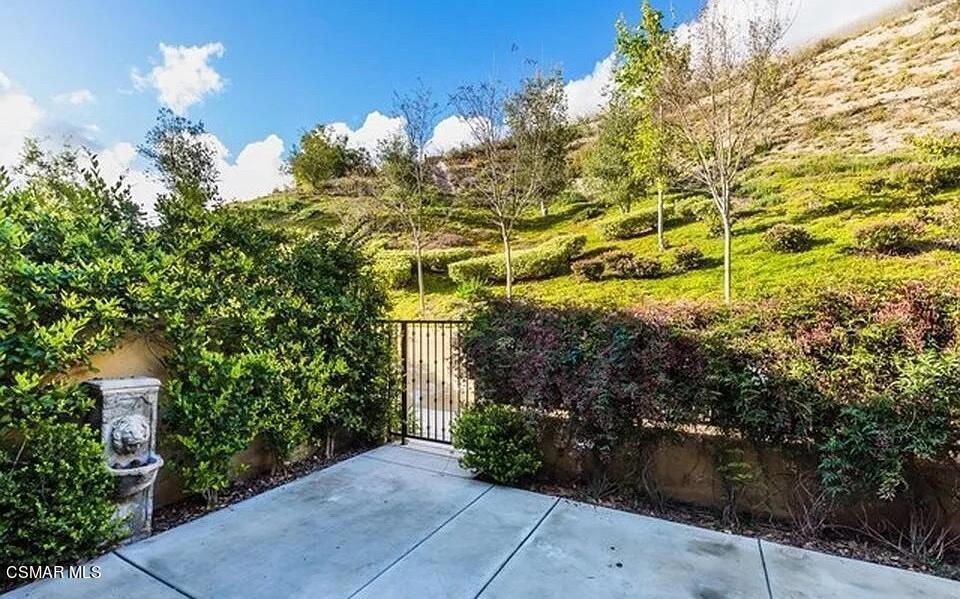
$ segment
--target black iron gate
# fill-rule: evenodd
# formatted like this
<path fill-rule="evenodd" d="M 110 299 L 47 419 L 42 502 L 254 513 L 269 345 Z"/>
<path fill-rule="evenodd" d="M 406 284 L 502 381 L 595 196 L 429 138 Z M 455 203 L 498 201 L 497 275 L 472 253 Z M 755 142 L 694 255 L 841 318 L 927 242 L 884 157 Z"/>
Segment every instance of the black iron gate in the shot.
<path fill-rule="evenodd" d="M 451 426 L 462 408 L 473 402 L 473 385 L 463 367 L 458 348 L 459 337 L 466 321 L 440 320 L 393 320 L 385 322 L 395 353 L 400 382 L 395 398 L 398 414 L 396 430 L 391 431 L 403 441 L 410 438 L 446 443 L 451 443 Z"/>

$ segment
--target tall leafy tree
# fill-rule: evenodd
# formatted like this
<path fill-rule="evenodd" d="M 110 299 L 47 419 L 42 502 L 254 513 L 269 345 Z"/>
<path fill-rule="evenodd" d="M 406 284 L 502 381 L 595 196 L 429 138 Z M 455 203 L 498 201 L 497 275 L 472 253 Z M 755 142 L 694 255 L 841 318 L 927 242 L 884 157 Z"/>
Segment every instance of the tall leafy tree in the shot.
<path fill-rule="evenodd" d="M 425 291 L 422 260 L 424 233 L 439 195 L 435 170 L 428 156 L 428 147 L 440 110 L 429 89 L 421 86 L 417 91 L 395 98 L 396 112 L 403 121 L 403 129 L 401 133 L 386 140 L 380 147 L 380 190 L 377 197 L 379 203 L 398 218 L 405 228 L 414 257 L 417 276 L 420 315 L 425 313 Z"/>
<path fill-rule="evenodd" d="M 314 191 L 319 191 L 328 180 L 344 176 L 352 172 L 366 170 L 369 165 L 369 157 L 365 151 L 348 147 L 346 136 L 336 135 L 330 127 L 320 124 L 302 134 L 298 144 L 293 147 L 288 158 L 288 168 L 298 186 Z"/>
<path fill-rule="evenodd" d="M 528 208 L 550 193 L 558 156 L 566 149 L 565 137 L 557 134 L 557 125 L 565 120 L 565 99 L 560 72 L 546 76 L 538 72 L 522 81 L 519 89 L 510 94 L 498 81 L 462 87 L 451 97 L 451 102 L 470 130 L 473 146 L 478 156 L 473 172 L 464 181 L 467 199 L 483 208 L 500 234 L 504 253 L 507 298 L 512 296 L 513 275 L 512 260 L 512 236 L 517 223 Z"/>
<path fill-rule="evenodd" d="M 648 0 L 642 0 L 640 23 L 631 30 L 622 18 L 616 23 L 617 37 L 617 51 L 620 61 L 616 76 L 617 85 L 628 98 L 636 112 L 637 118 L 629 149 L 630 161 L 639 178 L 650 181 L 657 194 L 657 232 L 658 244 L 661 251 L 665 249 L 664 232 L 664 195 L 671 178 L 669 155 L 671 141 L 670 132 L 666 121 L 663 83 L 665 69 L 676 49 L 670 32 L 664 29 L 662 13 L 653 8 Z"/>
<path fill-rule="evenodd" d="M 590 149 L 585 165 L 587 174 L 599 184 L 600 192 L 604 200 L 617 206 L 624 214 L 631 210 L 634 200 L 647 192 L 649 184 L 644 173 L 638 173 L 630 159 L 632 144 L 638 125 L 637 111 L 623 93 L 614 93 L 598 120 L 596 138 Z"/>
<path fill-rule="evenodd" d="M 668 53 L 658 84 L 666 126 L 676 143 L 677 168 L 701 184 L 712 199 L 722 224 L 724 245 L 724 266 L 723 287 L 725 301 L 731 301 L 732 257 L 732 203 L 734 191 L 741 175 L 754 156 L 770 141 L 773 112 L 785 99 L 792 80 L 802 65 L 798 60 L 788 60 L 781 43 L 788 27 L 787 16 L 778 0 L 766 0 L 745 20 L 713 3 L 708 3 L 690 31 L 689 39 L 679 51 Z"/>

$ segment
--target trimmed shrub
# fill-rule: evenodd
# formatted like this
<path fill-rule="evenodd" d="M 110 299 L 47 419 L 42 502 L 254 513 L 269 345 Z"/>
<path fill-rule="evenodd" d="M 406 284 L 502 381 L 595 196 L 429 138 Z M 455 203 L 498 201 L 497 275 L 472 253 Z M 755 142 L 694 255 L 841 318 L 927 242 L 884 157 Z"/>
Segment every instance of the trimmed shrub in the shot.
<path fill-rule="evenodd" d="M 413 280 L 413 260 L 409 252 L 401 250 L 380 250 L 375 256 L 373 267 L 373 274 L 389 289 L 401 289 L 411 284 Z"/>
<path fill-rule="evenodd" d="M 605 267 L 604 262 L 600 259 L 591 259 L 574 262 L 571 266 L 571 270 L 579 279 L 587 281 L 598 281 L 602 279 Z"/>
<path fill-rule="evenodd" d="M 520 410 L 501 404 L 483 403 L 463 409 L 452 426 L 453 446 L 465 452 L 460 461 L 461 465 L 499 484 L 511 484 L 536 473 L 542 462 L 536 428 Z"/>
<path fill-rule="evenodd" d="M 633 278 L 642 279 L 656 278 L 662 273 L 662 265 L 657 259 L 640 256 L 624 251 L 606 253 L 602 258 L 609 274 L 617 278 L 629 279 Z"/>
<path fill-rule="evenodd" d="M 447 275 L 448 265 L 479 256 L 483 253 L 479 248 L 467 247 L 448 248 L 422 251 L 421 258 L 424 270 L 433 273 Z M 411 255 L 411 267 L 415 269 L 415 259 Z"/>
<path fill-rule="evenodd" d="M 512 255 L 514 281 L 541 279 L 569 273 L 570 263 L 582 250 L 586 242 L 586 236 L 568 236 L 551 240 L 531 249 L 514 251 Z M 450 278 L 457 283 L 463 283 L 474 280 L 490 283 L 505 281 L 506 275 L 503 255 L 495 254 L 457 262 L 449 265 L 448 270 Z"/>
<path fill-rule="evenodd" d="M 600 224 L 598 226 L 602 238 L 606 240 L 623 240 L 630 239 L 642 236 L 652 232 L 656 228 L 657 217 L 656 212 L 645 212 L 643 213 L 628 214 Z"/>
<path fill-rule="evenodd" d="M 71 423 L 40 422 L 29 428 L 24 439 L 21 454 L 19 444 L 0 444 L 0 564 L 63 564 L 97 554 L 118 538 L 119 523 L 112 521 L 114 507 L 112 498 L 115 482 L 104 467 L 103 452 L 98 436 L 88 427 Z"/>
<path fill-rule="evenodd" d="M 755 443 L 809 451 L 816 457 L 823 488 L 834 496 L 855 499 L 870 496 L 890 499 L 921 483 L 925 463 L 953 464 L 951 453 L 960 441 L 960 356 L 955 349 L 960 337 L 960 291 L 912 283 L 886 287 L 834 289 L 802 293 L 732 309 L 671 307 L 616 312 L 494 301 L 478 309 L 462 339 L 467 369 L 475 382 L 478 398 L 538 413 L 562 412 L 568 420 L 569 442 L 580 448 L 594 448 L 602 458 L 626 439 L 679 427 L 706 425 Z"/>
<path fill-rule="evenodd" d="M 763 240 L 764 244 L 769 250 L 780 253 L 797 253 L 807 251 L 812 247 L 813 239 L 809 232 L 801 226 L 780 223 L 775 225 L 766 231 L 763 236 Z"/>
<path fill-rule="evenodd" d="M 704 255 L 702 251 L 699 247 L 692 245 L 685 245 L 670 249 L 667 254 L 671 272 L 681 273 L 686 272 L 700 268 L 704 262 Z"/>
<path fill-rule="evenodd" d="M 913 219 L 902 219 L 875 223 L 863 226 L 854 232 L 854 240 L 856 248 L 862 251 L 890 255 L 903 254 L 914 250 L 922 230 L 922 226 Z"/>

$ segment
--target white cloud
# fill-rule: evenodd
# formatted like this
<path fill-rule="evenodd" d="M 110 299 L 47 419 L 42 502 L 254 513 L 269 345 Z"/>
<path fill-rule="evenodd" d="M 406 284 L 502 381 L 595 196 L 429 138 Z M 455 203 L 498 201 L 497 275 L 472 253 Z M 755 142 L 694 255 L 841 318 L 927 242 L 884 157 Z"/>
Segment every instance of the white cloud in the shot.
<path fill-rule="evenodd" d="M 222 144 L 213 136 L 218 152 L 221 179 L 219 185 L 220 193 L 224 200 L 229 201 L 252 199 L 268 194 L 274 190 L 289 186 L 292 182 L 290 177 L 283 170 L 284 141 L 278 136 L 272 133 L 262 140 L 247 144 L 240 152 L 234 162 L 229 162 L 229 156 Z"/>
<path fill-rule="evenodd" d="M 567 99 L 568 116 L 574 119 L 592 115 L 596 113 L 605 105 L 607 100 L 605 96 L 606 92 L 613 81 L 613 73 L 616 59 L 614 53 L 596 63 L 593 71 L 584 78 L 570 81 L 564 87 Z"/>
<path fill-rule="evenodd" d="M 840 2 L 833 0 L 780 0 L 775 3 L 782 17 L 789 22 L 790 26 L 782 40 L 785 47 L 795 47 L 830 35 L 903 4 L 905 0 L 844 0 Z M 772 0 L 709 0 L 705 8 L 707 13 L 729 17 L 732 31 L 745 35 L 751 18 L 762 11 L 768 11 Z M 688 40 L 692 38 L 696 20 L 678 26 L 677 35 L 682 40 Z"/>
<path fill-rule="evenodd" d="M 37 129 L 40 125 L 45 115 L 44 111 L 37 105 L 33 98 L 24 92 L 6 75 L 0 72 L 0 166 L 12 167 L 17 161 L 23 146 L 24 139 L 28 136 L 37 134 Z"/>
<path fill-rule="evenodd" d="M 371 156 L 375 156 L 378 148 L 378 143 L 382 140 L 402 132 L 404 122 L 402 117 L 391 117 L 383 114 L 378 111 L 373 111 L 367 115 L 362 125 L 356 130 L 351 129 L 346 123 L 338 122 L 330 124 L 329 128 L 334 134 L 346 136 L 348 147 L 367 150 Z"/>
<path fill-rule="evenodd" d="M 438 123 L 435 127 L 431 138 L 428 144 L 428 154 L 440 154 L 469 145 L 473 142 L 473 137 L 468 120 L 460 116 L 449 116 Z"/>
<path fill-rule="evenodd" d="M 68 104 L 76 106 L 95 102 L 96 99 L 93 93 L 87 89 L 79 89 L 54 96 L 54 102 L 61 104 Z"/>
<path fill-rule="evenodd" d="M 163 59 L 163 63 L 154 67 L 144 76 L 135 67 L 131 73 L 131 79 L 136 89 L 155 88 L 158 94 L 158 101 L 180 115 L 184 115 L 189 107 L 201 101 L 207 96 L 222 91 L 226 81 L 208 62 L 214 57 L 219 58 L 224 54 L 225 48 L 221 43 L 216 42 L 198 46 L 170 46 L 160 43 L 159 48 Z"/>

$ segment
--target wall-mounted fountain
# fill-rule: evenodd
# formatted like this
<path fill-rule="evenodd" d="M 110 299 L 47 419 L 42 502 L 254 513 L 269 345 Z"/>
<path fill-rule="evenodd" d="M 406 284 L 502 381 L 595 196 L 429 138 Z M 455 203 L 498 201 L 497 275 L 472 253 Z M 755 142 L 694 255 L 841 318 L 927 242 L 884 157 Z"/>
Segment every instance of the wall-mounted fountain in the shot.
<path fill-rule="evenodd" d="M 132 377 L 119 379 L 98 379 L 87 382 L 99 395 L 94 423 L 100 429 L 107 467 L 117 480 L 116 514 L 127 529 L 127 543 L 150 535 L 153 506 L 153 485 L 164 461 L 156 451 L 157 410 L 160 381 L 154 378 Z"/>

